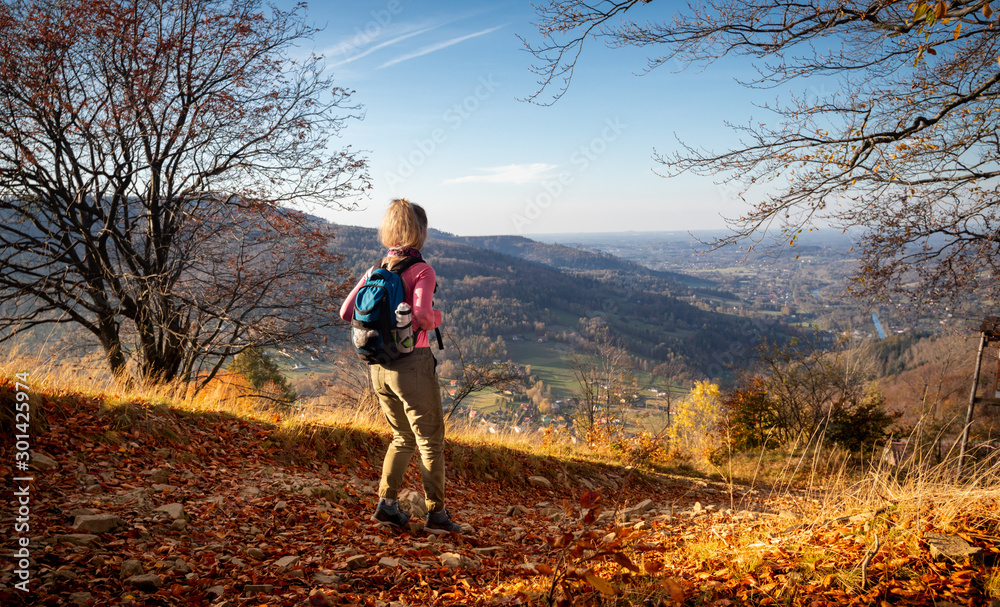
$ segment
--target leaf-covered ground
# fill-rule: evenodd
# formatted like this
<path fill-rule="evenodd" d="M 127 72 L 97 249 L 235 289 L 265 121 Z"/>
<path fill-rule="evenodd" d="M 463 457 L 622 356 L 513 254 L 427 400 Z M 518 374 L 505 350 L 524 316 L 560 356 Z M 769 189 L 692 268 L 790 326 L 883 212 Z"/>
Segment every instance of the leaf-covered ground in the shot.
<path fill-rule="evenodd" d="M 463 535 L 432 536 L 416 525 L 405 533 L 384 528 L 370 520 L 386 436 L 298 432 L 302 443 L 289 445 L 279 426 L 223 415 L 190 413 L 136 403 L 108 405 L 81 395 L 36 394 L 31 449 L 54 460 L 37 457 L 30 472 L 29 531 L 17 532 L 17 472 L 14 441 L 5 439 L 0 467 L 5 482 L 3 554 L 14 555 L 20 537 L 30 537 L 30 578 L 19 590 L 18 558 L 5 558 L 0 569 L 1 605 L 503 605 L 692 605 L 988 605 L 998 583 L 993 568 L 998 550 L 996 498 L 988 492 L 948 518 L 890 502 L 879 510 L 823 519 L 810 499 L 691 478 L 641 474 L 627 469 L 570 463 L 507 450 L 482 455 L 495 447 L 450 445 L 448 499 L 453 518 L 472 527 Z M 980 553 L 969 558 L 934 560 L 923 535 L 930 530 L 964 539 Z M 411 467 L 406 489 L 419 492 L 419 473 Z M 10 407 L 14 391 L 0 385 L 0 402 Z M 89 524 L 109 525 L 108 530 L 87 530 Z M 8 418 L 3 432 L 16 434 Z"/>

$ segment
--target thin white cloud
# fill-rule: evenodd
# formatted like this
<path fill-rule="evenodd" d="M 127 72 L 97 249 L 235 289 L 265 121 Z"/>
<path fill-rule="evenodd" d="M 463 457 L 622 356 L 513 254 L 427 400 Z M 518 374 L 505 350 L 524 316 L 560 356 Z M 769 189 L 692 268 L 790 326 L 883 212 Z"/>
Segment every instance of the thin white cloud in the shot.
<path fill-rule="evenodd" d="M 491 33 L 505 27 L 505 25 L 501 25 L 462 36 L 424 47 L 414 52 L 400 56 L 382 64 L 377 68 L 380 69 L 387 67 L 412 59 L 426 55 L 470 39 Z"/>
<path fill-rule="evenodd" d="M 465 176 L 446 180 L 443 184 L 474 183 L 478 182 L 485 183 L 512 183 L 517 184 L 533 182 L 545 176 L 545 174 L 556 168 L 556 165 L 540 163 L 533 163 L 529 164 L 517 164 L 481 169 L 485 174 Z"/>
<path fill-rule="evenodd" d="M 394 37 L 362 50 L 365 45 L 373 41 L 362 35 L 345 40 L 329 49 L 324 53 L 335 57 L 346 57 L 331 64 L 332 68 L 353 62 L 383 48 L 393 45 L 410 38 L 434 30 L 445 23 L 439 23 L 434 25 L 419 28 L 414 31 L 407 31 Z"/>

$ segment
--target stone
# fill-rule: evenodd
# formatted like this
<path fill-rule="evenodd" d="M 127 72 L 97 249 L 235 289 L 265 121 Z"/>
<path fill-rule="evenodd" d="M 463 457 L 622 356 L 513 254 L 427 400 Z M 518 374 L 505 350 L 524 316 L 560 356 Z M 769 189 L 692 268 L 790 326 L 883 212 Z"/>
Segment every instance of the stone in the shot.
<path fill-rule="evenodd" d="M 286 571 L 296 564 L 300 557 L 296 556 L 285 556 L 275 561 L 275 565 L 282 571 Z"/>
<path fill-rule="evenodd" d="M 231 558 L 229 562 L 232 565 L 236 567 L 243 567 L 247 564 L 242 559 L 236 558 Z"/>
<path fill-rule="evenodd" d="M 631 507 L 624 511 L 631 515 L 641 515 L 646 513 L 653 509 L 654 505 L 653 501 L 649 499 L 646 499 Z"/>
<path fill-rule="evenodd" d="M 317 572 L 313 574 L 312 579 L 316 582 L 322 584 L 334 584 L 342 582 L 342 577 L 338 575 L 331 575 Z"/>
<path fill-rule="evenodd" d="M 489 547 L 483 547 L 473 548 L 473 551 L 478 554 L 490 556 L 504 549 L 500 546 L 491 546 Z"/>
<path fill-rule="evenodd" d="M 943 534 L 931 532 L 926 532 L 924 538 L 928 544 L 932 558 L 939 561 L 946 560 L 958 561 L 970 558 L 978 560 L 983 556 L 981 548 L 972 546 L 963 539 L 957 536 Z"/>
<path fill-rule="evenodd" d="M 177 518 L 170 523 L 169 530 L 181 532 L 187 528 L 188 524 L 187 520 L 183 518 Z"/>
<path fill-rule="evenodd" d="M 265 557 L 264 552 L 260 548 L 252 547 L 247 549 L 247 555 L 252 558 L 258 560 L 263 560 Z"/>
<path fill-rule="evenodd" d="M 244 586 L 244 592 L 250 594 L 263 593 L 267 593 L 269 594 L 273 592 L 274 586 L 270 584 L 248 584 Z"/>
<path fill-rule="evenodd" d="M 287 503 L 283 500 L 278 500 L 280 501 L 276 502 L 273 508 L 274 511 L 279 511 L 283 510 L 287 507 Z"/>
<path fill-rule="evenodd" d="M 361 569 L 369 567 L 368 559 L 363 555 L 355 555 L 350 557 L 346 560 L 346 564 L 348 569 L 353 571 L 354 570 Z"/>
<path fill-rule="evenodd" d="M 110 532 L 120 526 L 124 525 L 124 521 L 116 515 L 110 514 L 98 514 L 94 515 L 83 515 L 76 517 L 73 527 L 78 530 L 97 534 Z"/>
<path fill-rule="evenodd" d="M 119 577 L 124 578 L 142 575 L 144 572 L 141 562 L 137 560 L 130 559 L 123 562 L 120 569 Z"/>
<path fill-rule="evenodd" d="M 405 510 L 409 512 L 412 519 L 424 519 L 427 514 L 426 501 L 424 495 L 418 491 L 408 490 L 403 492 L 398 496 L 398 500 Z"/>
<path fill-rule="evenodd" d="M 88 563 L 95 568 L 100 568 L 105 566 L 106 562 L 104 558 L 98 555 L 92 558 Z"/>
<path fill-rule="evenodd" d="M 155 574 L 143 574 L 129 577 L 125 581 L 125 585 L 140 591 L 149 592 L 154 592 L 162 586 L 163 582 L 161 578 Z"/>
<path fill-rule="evenodd" d="M 179 503 L 171 503 L 156 508 L 154 511 L 165 513 L 171 520 L 180 519 L 187 519 L 188 516 L 184 509 L 183 505 Z"/>
<path fill-rule="evenodd" d="M 59 465 L 57 461 L 47 455 L 33 451 L 29 452 L 31 466 L 39 470 L 50 470 L 58 467 Z"/>
<path fill-rule="evenodd" d="M 528 508 L 522 505 L 518 504 L 519 505 L 513 505 L 508 508 L 506 514 L 508 517 L 512 517 L 528 513 L 529 512 Z"/>
<path fill-rule="evenodd" d="M 303 489 L 302 493 L 309 497 L 313 497 L 326 499 L 330 501 L 337 501 L 339 497 L 339 492 L 331 486 L 322 484 L 306 487 Z"/>
<path fill-rule="evenodd" d="M 177 572 L 182 574 L 186 574 L 192 572 L 189 566 L 184 559 L 178 558 L 174 563 L 173 569 Z"/>
<path fill-rule="evenodd" d="M 527 480 L 531 485 L 544 488 L 552 488 L 552 484 L 546 477 L 540 476 L 530 476 Z"/>
<path fill-rule="evenodd" d="M 79 546 L 90 546 L 94 541 L 98 539 L 98 535 L 88 534 L 60 534 L 54 536 L 54 540 L 58 543 L 66 543 Z"/>
<path fill-rule="evenodd" d="M 69 600 L 75 604 L 83 606 L 88 605 L 93 598 L 92 594 L 88 592 L 77 592 L 69 595 Z"/>
<path fill-rule="evenodd" d="M 445 552 L 439 556 L 442 566 L 450 568 L 461 568 L 478 569 L 480 565 L 478 561 L 463 555 L 451 552 Z"/>
<path fill-rule="evenodd" d="M 393 568 L 397 567 L 399 564 L 399 560 L 389 557 L 384 557 L 379 560 L 378 565 L 382 567 Z"/>
<path fill-rule="evenodd" d="M 240 493 L 245 496 L 250 496 L 250 497 L 259 495 L 263 492 L 257 487 L 253 486 L 248 486 L 241 489 Z"/>
<path fill-rule="evenodd" d="M 167 484 L 169 480 L 169 471 L 162 469 L 156 469 L 151 472 L 150 477 L 151 483 L 158 484 Z"/>
<path fill-rule="evenodd" d="M 210 595 L 212 599 L 216 599 L 221 598 L 225 590 L 223 586 L 219 585 L 215 586 L 212 586 L 205 591 Z"/>

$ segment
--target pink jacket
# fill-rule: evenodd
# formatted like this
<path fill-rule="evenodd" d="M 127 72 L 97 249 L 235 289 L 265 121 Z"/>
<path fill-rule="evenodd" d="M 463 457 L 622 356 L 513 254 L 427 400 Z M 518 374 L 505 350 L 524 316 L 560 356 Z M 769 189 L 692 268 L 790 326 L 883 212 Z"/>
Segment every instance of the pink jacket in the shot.
<path fill-rule="evenodd" d="M 406 301 L 410 303 L 412 308 L 412 318 L 415 329 L 420 329 L 415 347 L 429 347 L 429 332 L 441 325 L 443 320 L 442 313 L 438 310 L 433 308 L 433 294 L 436 283 L 436 275 L 432 267 L 424 262 L 420 262 L 403 271 L 402 278 L 406 295 Z M 375 268 L 374 267 L 367 270 L 345 300 L 340 311 L 340 317 L 348 322 L 352 319 L 354 310 L 354 302 L 358 292 Z"/>

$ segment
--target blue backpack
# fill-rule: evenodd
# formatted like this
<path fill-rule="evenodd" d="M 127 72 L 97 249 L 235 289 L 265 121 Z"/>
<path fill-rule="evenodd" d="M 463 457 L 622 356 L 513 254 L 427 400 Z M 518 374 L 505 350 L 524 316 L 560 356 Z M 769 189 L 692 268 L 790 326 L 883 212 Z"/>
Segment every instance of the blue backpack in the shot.
<path fill-rule="evenodd" d="M 424 261 L 418 256 L 410 256 L 398 263 L 391 270 L 386 268 L 384 263 L 374 270 L 358 292 L 354 301 L 354 311 L 351 323 L 352 341 L 358 355 L 367 363 L 386 365 L 406 355 L 411 351 L 415 336 L 408 337 L 408 344 L 399 343 L 403 337 L 397 332 L 396 309 L 405 299 L 404 285 L 401 276 L 404 271 L 415 264 Z M 407 332 L 413 331 L 407 326 Z"/>

